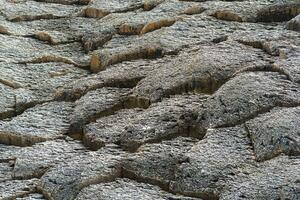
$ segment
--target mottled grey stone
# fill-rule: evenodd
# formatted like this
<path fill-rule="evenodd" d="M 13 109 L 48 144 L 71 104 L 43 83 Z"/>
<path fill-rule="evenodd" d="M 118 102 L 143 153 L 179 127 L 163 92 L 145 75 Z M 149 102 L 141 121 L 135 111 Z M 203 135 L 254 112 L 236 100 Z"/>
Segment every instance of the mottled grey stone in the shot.
<path fill-rule="evenodd" d="M 126 149 L 133 151 L 137 149 L 141 145 L 147 143 L 152 143 L 159 142 L 163 140 L 170 139 L 174 138 L 178 136 L 194 136 L 200 138 L 203 136 L 197 132 L 195 134 L 193 131 L 192 122 L 195 121 L 196 117 L 193 113 L 200 104 L 205 100 L 207 96 L 203 95 L 183 95 L 181 96 L 174 96 L 174 97 L 152 105 L 147 109 L 143 112 L 138 113 L 133 120 L 129 123 L 124 132 L 121 136 L 121 146 Z"/>
<path fill-rule="evenodd" d="M 97 200 L 99 199 L 104 200 L 141 200 L 139 199 L 147 200 L 151 200 L 155 199 L 160 200 L 197 200 L 199 198 L 192 198 L 176 195 L 171 194 L 160 189 L 159 187 L 143 183 L 139 183 L 128 179 L 117 179 L 116 181 L 108 183 L 104 183 L 96 185 L 93 185 L 82 190 L 79 194 L 76 200 L 86 200 L 84 199 Z"/>
<path fill-rule="evenodd" d="M 176 58 L 171 62 L 160 68 L 154 71 L 141 81 L 138 84 L 133 91 L 133 95 L 137 98 L 144 98 L 148 99 L 152 102 L 158 101 L 162 98 L 174 94 L 179 94 L 185 92 L 196 90 L 203 92 L 210 93 L 214 91 L 237 71 L 250 66 L 254 66 L 267 65 L 267 61 L 264 58 L 264 53 L 260 50 L 254 49 L 250 49 L 240 44 L 229 42 L 225 42 L 212 46 L 210 45 L 201 47 L 193 51 L 183 53 Z M 190 60 L 187 64 L 186 60 Z"/>
<path fill-rule="evenodd" d="M 93 123 L 91 123 L 85 126 L 83 130 L 83 141 L 85 145 L 92 149 L 96 150 L 108 144 L 120 144 L 120 139 L 123 132 L 130 122 L 134 120 L 136 115 L 139 115 L 137 114 L 143 110 L 141 109 L 126 109 L 118 112 L 116 114 L 105 117 L 100 118 Z"/>
<path fill-rule="evenodd" d="M 300 198 L 300 192 L 299 181 L 300 175 L 299 168 L 300 166 L 299 157 L 293 157 L 282 156 L 272 159 L 261 164 L 254 168 L 248 169 L 241 169 L 241 172 L 228 183 L 228 189 L 220 197 L 221 200 L 254 199 L 288 199 L 295 200 Z"/>
<path fill-rule="evenodd" d="M 40 19 L 51 19 L 55 18 L 68 17 L 74 15 L 79 11 L 79 7 L 68 5 L 70 6 L 56 4 L 46 3 L 41 3 L 34 1 L 29 1 L 31 0 L 14 3 L 12 2 L 14 1 L 2 0 L 0 2 L 2 5 L 1 9 L 0 9 L 2 13 L 8 20 L 13 21 L 24 21 L 24 20 L 28 21 Z"/>
<path fill-rule="evenodd" d="M 87 151 L 81 143 L 72 140 L 68 141 L 62 140 L 56 140 L 52 141 L 45 141 L 47 142 L 37 144 L 31 147 L 26 147 L 12 153 L 16 159 L 14 164 L 13 173 L 14 178 L 30 178 L 34 177 L 38 178 L 43 175 L 46 171 L 62 162 L 66 162 L 66 160 L 70 159 L 83 153 Z"/>
<path fill-rule="evenodd" d="M 274 109 L 268 113 L 261 115 L 254 119 L 246 123 L 251 138 L 254 146 L 255 155 L 257 160 L 262 161 L 272 158 L 280 154 L 299 156 L 300 154 L 300 129 L 299 125 L 300 117 L 300 107 L 293 108 L 280 108 Z"/>
<path fill-rule="evenodd" d="M 46 197 L 51 198 L 55 200 L 72 199 L 79 193 L 81 189 L 90 185 L 99 183 L 112 181 L 116 178 L 121 176 L 121 163 L 127 153 L 111 148 L 104 148 L 100 150 L 95 152 L 86 152 L 74 157 L 70 160 L 64 162 L 51 169 L 44 174 L 41 179 L 41 185 L 39 185 L 39 189 L 43 191 L 43 193 Z"/>
<path fill-rule="evenodd" d="M 296 31 L 300 32 L 300 14 L 298 15 L 294 18 L 290 20 L 287 24 L 287 29 Z"/>
<path fill-rule="evenodd" d="M 180 137 L 169 141 L 164 141 L 160 143 L 154 144 L 147 144 L 143 145 L 133 154 L 124 162 L 123 166 L 124 170 L 123 175 L 126 177 L 145 182 L 150 183 L 161 186 L 163 188 L 168 189 L 170 181 L 174 180 L 175 176 L 175 170 L 180 163 L 184 160 L 184 154 L 188 151 L 193 147 L 197 141 L 196 139 Z"/>
<path fill-rule="evenodd" d="M 13 145 L 23 146 L 27 146 L 32 145 L 36 143 L 54 139 L 59 138 L 64 138 L 66 133 L 67 133 L 70 125 L 70 121 L 69 117 L 73 111 L 73 104 L 65 102 L 52 102 L 36 106 L 15 117 L 10 121 L 0 121 L 0 139 L 1 143 Z"/>
<path fill-rule="evenodd" d="M 0 83 L 0 119 L 3 119 L 14 116 L 15 112 L 16 101 L 15 100 L 15 93 L 13 89 L 13 88 L 7 86 Z"/>
<path fill-rule="evenodd" d="M 32 193 L 36 192 L 36 187 L 38 183 L 39 180 L 37 179 L 32 179 L 28 180 L 14 180 L 2 182 L 0 182 L 0 198 L 5 200 L 8 199 L 15 199 L 19 197 L 24 197 L 22 196 L 28 195 Z"/>
<path fill-rule="evenodd" d="M 232 128 L 228 128 L 209 130 L 208 131 L 204 139 L 200 141 L 195 145 L 184 156 L 185 159 L 175 172 L 175 180 L 171 182 L 170 189 L 174 192 L 192 196 L 201 197 L 207 199 L 218 199 L 220 193 L 226 184 L 235 174 L 239 172 L 239 168 L 245 167 L 253 162 L 253 154 L 251 148 L 251 142 L 247 135 L 246 130 L 242 127 L 234 127 Z"/>
<path fill-rule="evenodd" d="M 96 121 L 97 118 L 112 114 L 117 111 L 125 107 L 128 95 L 130 90 L 126 88 L 113 88 L 107 87 L 109 88 L 102 88 L 89 92 L 85 95 L 75 102 L 75 106 L 74 113 L 70 116 L 71 120 L 71 124 L 70 131 L 71 134 L 75 134 L 82 133 L 82 129 L 84 125 L 90 122 Z"/>
<path fill-rule="evenodd" d="M 231 79 L 219 88 L 220 89 L 210 97 L 199 108 L 199 114 L 198 121 L 200 129 L 205 129 L 211 127 L 224 127 L 242 123 L 258 115 L 258 114 L 266 112 L 277 106 L 295 106 L 300 104 L 299 87 L 295 84 L 287 79 L 285 75 L 282 75 L 276 72 L 250 72 L 240 74 Z"/>

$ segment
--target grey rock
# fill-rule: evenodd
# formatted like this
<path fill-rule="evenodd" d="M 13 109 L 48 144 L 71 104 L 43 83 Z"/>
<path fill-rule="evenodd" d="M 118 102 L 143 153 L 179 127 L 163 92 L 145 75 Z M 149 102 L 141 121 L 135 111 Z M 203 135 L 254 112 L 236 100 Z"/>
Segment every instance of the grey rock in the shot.
<path fill-rule="evenodd" d="M 42 194 L 36 193 L 32 193 L 24 197 L 16 198 L 16 200 L 46 200 Z"/>
<path fill-rule="evenodd" d="M 12 154 L 15 155 L 15 161 L 13 171 L 13 177 L 18 179 L 23 178 L 21 179 L 28 178 L 34 178 L 32 177 L 38 178 L 42 176 L 46 171 L 62 162 L 67 162 L 65 161 L 81 154 L 85 152 L 86 150 L 83 145 L 75 141 L 55 140 L 53 141 L 45 141 L 47 142 L 37 144 L 31 147 L 26 147 L 21 149 L 17 151 L 13 151 Z"/>
<path fill-rule="evenodd" d="M 239 172 L 239 168 L 242 168 L 252 163 L 253 154 L 251 150 L 251 142 L 247 135 L 246 130 L 242 127 L 234 127 L 232 128 L 228 128 L 209 130 L 208 131 L 204 139 L 200 141 L 195 145 L 184 155 L 185 161 L 175 170 L 175 180 L 171 182 L 170 189 L 174 192 L 191 196 L 195 196 L 207 199 L 218 199 L 221 192 L 226 185 L 226 182 L 232 178 L 235 174 Z"/>
<path fill-rule="evenodd" d="M 287 155 L 291 155 L 298 156 L 300 153 L 300 147 L 299 128 L 298 124 L 300 119 L 300 110 L 299 106 L 294 108 L 281 108 L 275 109 L 250 121 L 246 124 L 253 143 L 255 154 L 257 160 L 262 161 L 272 158 L 283 153 Z"/>
<path fill-rule="evenodd" d="M 132 155 L 124 162 L 123 167 L 124 171 L 123 174 L 125 177 L 132 178 L 139 181 L 150 183 L 157 185 L 167 190 L 168 190 L 170 181 L 174 180 L 175 176 L 175 170 L 180 163 L 184 160 L 184 154 L 193 147 L 197 141 L 196 139 L 179 137 L 170 141 L 164 141 L 158 144 L 147 144 L 143 145 Z"/>
<path fill-rule="evenodd" d="M 185 92 L 197 90 L 201 92 L 210 93 L 214 92 L 218 87 L 228 79 L 236 72 L 246 67 L 253 66 L 267 65 L 267 61 L 263 58 L 264 56 L 262 51 L 248 48 L 243 45 L 229 42 L 223 42 L 212 47 L 211 45 L 201 47 L 194 51 L 181 54 L 170 63 L 166 64 L 165 66 L 154 71 L 141 81 L 138 84 L 133 91 L 133 95 L 137 98 L 142 98 L 149 99 L 152 103 L 160 100 L 164 97 L 174 94 L 179 94 Z M 190 63 L 185 63 L 187 58 Z"/>
<path fill-rule="evenodd" d="M 118 112 L 116 114 L 105 117 L 100 118 L 93 123 L 91 123 L 85 126 L 83 130 L 83 141 L 85 145 L 92 149 L 96 150 L 108 144 L 120 144 L 120 139 L 122 135 L 123 132 L 128 125 L 131 121 L 135 120 L 135 116 L 139 114 L 138 113 L 142 111 L 142 109 L 126 109 Z"/>
<path fill-rule="evenodd" d="M 248 22 L 275 22 L 286 21 L 292 18 L 298 14 L 298 10 L 300 5 L 298 0 L 293 0 L 290 1 L 286 0 L 266 0 L 256 1 L 251 0 L 247 1 L 235 2 L 237 1 L 229 2 L 223 1 L 219 2 L 213 1 L 208 1 L 204 7 L 210 9 L 209 13 L 219 19 L 231 21 Z"/>
<path fill-rule="evenodd" d="M 36 192 L 36 187 L 38 183 L 39 180 L 37 179 L 32 179 L 28 180 L 14 180 L 2 182 L 0 184 L 0 198 L 5 200 L 6 199 L 15 199 L 19 197 L 23 197 L 32 193 Z"/>
<path fill-rule="evenodd" d="M 46 3 L 41 3 L 34 1 L 26 1 L 15 3 L 5 0 L 1 0 L 2 8 L 1 6 L 1 11 L 6 18 L 11 21 L 25 21 L 23 20 L 29 21 L 39 19 L 49 19 L 65 17 L 71 16 L 75 14 L 79 11 L 79 7 L 68 5 L 70 6 L 56 4 Z"/>
<path fill-rule="evenodd" d="M 241 172 L 233 179 L 228 184 L 229 189 L 223 193 L 219 198 L 223 200 L 228 199 L 256 199 L 254 200 L 263 199 L 290 199 L 294 200 L 299 199 L 300 195 L 299 180 L 300 173 L 299 172 L 299 157 L 294 157 L 281 156 L 274 159 L 265 162 L 260 165 L 256 168 L 252 168 L 248 170 L 244 173 L 245 170 L 241 170 Z"/>
<path fill-rule="evenodd" d="M 0 63 L 1 72 L 0 73 L 0 82 L 1 82 L 15 89 L 14 91 L 15 95 L 15 111 L 17 114 L 22 112 L 28 108 L 33 106 L 36 104 L 45 102 L 50 101 L 54 99 L 54 94 L 57 88 L 61 87 L 70 82 L 78 79 L 88 74 L 88 72 L 84 70 L 75 67 L 71 65 L 60 63 L 27 64 Z M 9 95 L 8 91 L 6 94 Z"/>
<path fill-rule="evenodd" d="M 3 119 L 14 116 L 15 112 L 15 108 L 16 104 L 15 99 L 15 93 L 12 88 L 7 86 L 0 83 L 0 119 Z"/>
<path fill-rule="evenodd" d="M 15 117 L 10 121 L 0 121 L 0 139 L 1 143 L 6 144 L 22 146 L 27 146 L 32 145 L 36 143 L 54 139 L 59 138 L 64 138 L 68 130 L 70 125 L 70 121 L 69 117 L 73 110 L 73 104 L 65 102 L 52 102 L 36 106 Z"/>
<path fill-rule="evenodd" d="M 71 120 L 70 133 L 75 135 L 82 133 L 82 129 L 84 125 L 90 122 L 96 121 L 97 118 L 112 114 L 117 111 L 125 107 L 128 95 L 130 90 L 126 88 L 101 88 L 96 90 L 88 92 L 88 93 L 75 102 L 74 113 L 70 116 Z"/>
<path fill-rule="evenodd" d="M 161 200 L 171 200 L 169 199 L 178 200 L 196 200 L 199 198 L 192 198 L 176 195 L 171 194 L 160 189 L 159 187 L 143 183 L 139 183 L 128 179 L 117 179 L 116 181 L 108 183 L 104 183 L 88 187 L 82 190 L 76 199 L 77 200 L 81 200 L 88 199 L 95 200 L 99 199 L 108 200 L 137 200 L 141 199 L 146 200 L 150 200 L 154 199 Z"/>
<path fill-rule="evenodd" d="M 83 67 L 88 65 L 88 57 L 84 53 L 83 49 L 80 43 L 63 44 L 61 45 L 53 46 L 43 43 L 31 38 L 2 35 L 0 35 L 0 45 L 2 46 L 1 51 L 0 62 L 17 63 L 34 63 L 57 62 L 63 62 L 65 63 Z M 23 50 L 26 49 L 26 51 Z"/>
<path fill-rule="evenodd" d="M 200 138 L 204 135 L 193 132 L 192 122 L 197 118 L 193 114 L 194 110 L 196 110 L 197 106 L 201 105 L 201 102 L 205 100 L 206 96 L 204 95 L 183 95 L 181 96 L 177 96 L 152 105 L 147 109 L 143 112 L 138 113 L 134 119 L 131 123 L 129 123 L 124 132 L 121 136 L 121 146 L 126 149 L 133 151 L 137 149 L 141 145 L 147 143 L 151 143 L 160 142 L 160 141 L 174 138 L 178 136 L 192 136 Z"/>
<path fill-rule="evenodd" d="M 60 164 L 53 168 L 48 171 L 42 176 L 41 181 L 39 188 L 43 193 L 46 197 L 51 198 L 55 200 L 70 199 L 74 199 L 81 189 L 90 185 L 99 183 L 112 181 L 116 178 L 121 176 L 121 163 L 126 155 L 126 153 L 113 148 L 107 148 L 94 152 L 87 152 L 74 157 L 72 159 Z"/>
<path fill-rule="evenodd" d="M 300 32 L 300 15 L 297 15 L 296 17 L 290 20 L 287 24 L 287 29 L 296 31 Z"/>
<path fill-rule="evenodd" d="M 107 2 L 109 1 L 101 0 L 91 0 L 91 1 L 87 7 L 82 11 L 82 14 L 87 17 L 91 17 L 100 18 L 105 16 L 111 13 L 118 12 L 124 12 L 128 11 L 135 10 L 142 7 L 143 4 L 141 0 L 114 0 Z"/>
<path fill-rule="evenodd" d="M 258 115 L 258 114 L 266 112 L 277 106 L 297 106 L 299 103 L 299 87 L 295 84 L 287 79 L 285 75 L 282 75 L 276 72 L 250 72 L 240 74 L 231 79 L 219 88 L 220 89 L 210 97 L 199 108 L 199 114 L 198 121 L 200 129 L 205 129 L 211 127 L 224 127 L 242 123 Z"/>

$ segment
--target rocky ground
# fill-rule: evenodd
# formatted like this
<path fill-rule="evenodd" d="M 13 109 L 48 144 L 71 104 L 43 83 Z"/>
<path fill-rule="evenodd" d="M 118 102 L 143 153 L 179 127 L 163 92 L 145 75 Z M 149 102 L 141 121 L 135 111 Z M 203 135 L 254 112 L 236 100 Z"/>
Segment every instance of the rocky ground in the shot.
<path fill-rule="evenodd" d="M 154 200 L 192 200 L 285 199 L 300 200 L 300 14 L 300 0 L 294 0 L 125 0 L 0 0 L 0 200 Z"/>

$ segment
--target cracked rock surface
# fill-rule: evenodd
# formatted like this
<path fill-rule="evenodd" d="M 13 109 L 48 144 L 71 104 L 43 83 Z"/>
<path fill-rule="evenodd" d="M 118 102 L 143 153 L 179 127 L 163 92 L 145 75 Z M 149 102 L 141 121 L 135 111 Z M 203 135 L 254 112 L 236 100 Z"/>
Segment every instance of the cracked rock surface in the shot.
<path fill-rule="evenodd" d="M 243 200 L 266 200 L 300 200 L 300 0 L 294 0 L 0 0 L 0 200 L 7 200 Z"/>

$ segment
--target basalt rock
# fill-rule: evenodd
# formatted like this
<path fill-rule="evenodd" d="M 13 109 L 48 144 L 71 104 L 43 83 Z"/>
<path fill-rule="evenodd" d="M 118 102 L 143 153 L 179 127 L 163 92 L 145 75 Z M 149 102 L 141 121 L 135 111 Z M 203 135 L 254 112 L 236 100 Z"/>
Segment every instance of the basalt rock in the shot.
<path fill-rule="evenodd" d="M 300 0 L 0 0 L 0 200 L 76 200 L 90 199 L 117 200 L 187 200 L 300 199 L 299 172 L 300 42 L 299 22 Z"/>

